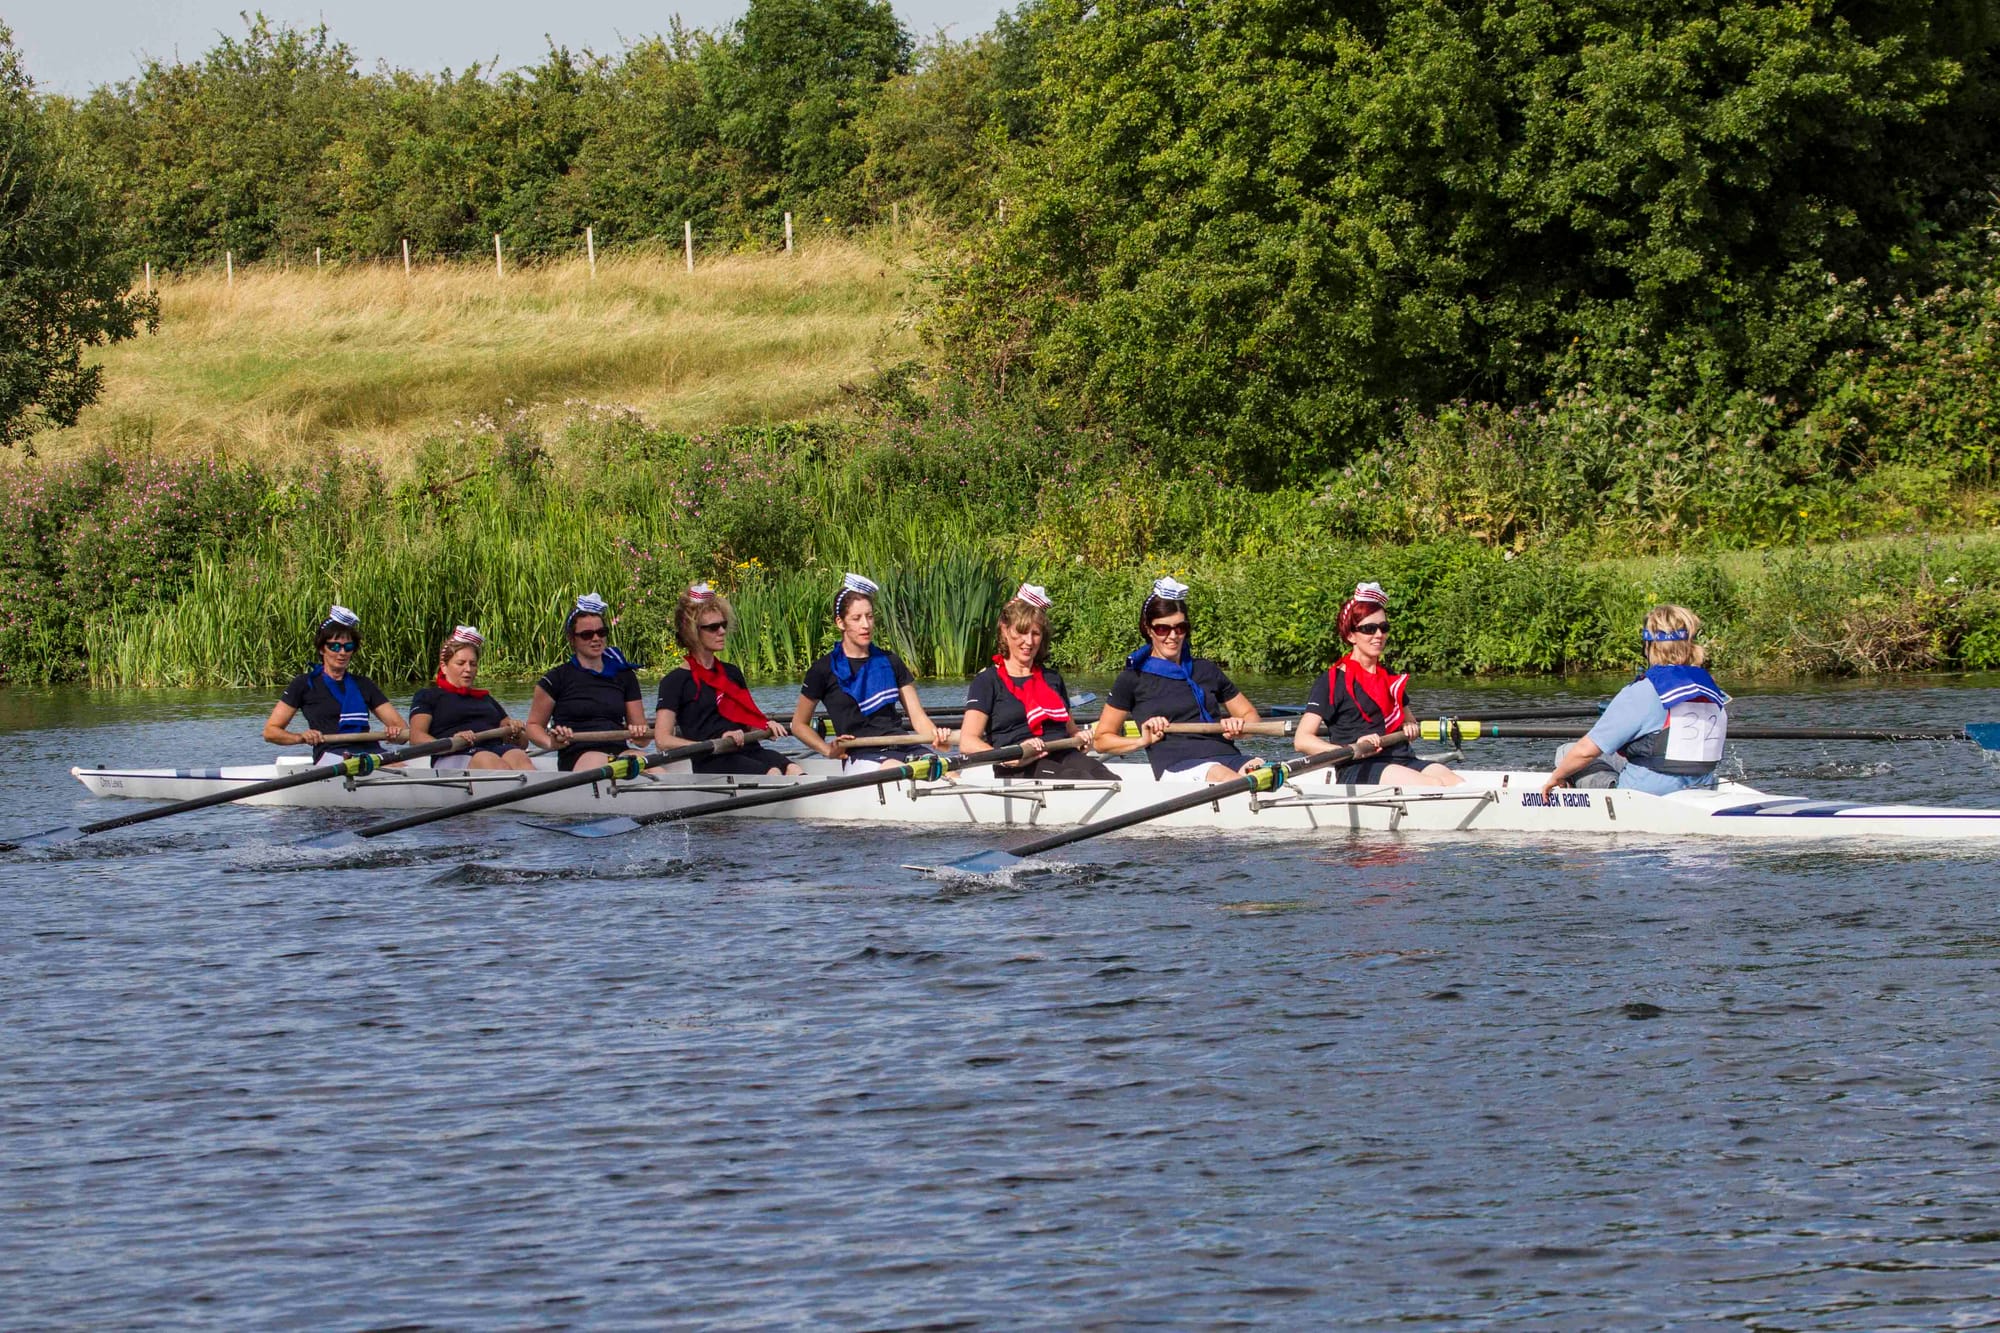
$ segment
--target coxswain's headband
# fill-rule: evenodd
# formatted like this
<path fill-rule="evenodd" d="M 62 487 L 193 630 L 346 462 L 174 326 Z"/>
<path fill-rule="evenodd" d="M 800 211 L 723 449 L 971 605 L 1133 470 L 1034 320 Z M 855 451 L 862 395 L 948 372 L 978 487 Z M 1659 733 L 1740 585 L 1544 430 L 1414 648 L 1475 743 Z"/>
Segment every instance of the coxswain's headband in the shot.
<path fill-rule="evenodd" d="M 878 585 L 863 576 L 850 572 L 844 575 L 842 590 L 835 596 L 834 613 L 837 619 L 844 613 L 844 608 L 848 599 L 854 595 L 864 596 L 872 600 L 879 591 Z"/>
<path fill-rule="evenodd" d="M 330 607 L 328 615 L 319 628 L 336 627 L 358 629 L 360 625 L 360 617 L 349 608 L 336 604 Z"/>
<path fill-rule="evenodd" d="M 690 601 L 698 604 L 715 599 L 716 591 L 711 584 L 705 581 L 693 583 L 689 588 L 686 595 Z"/>
<path fill-rule="evenodd" d="M 477 628 L 469 625 L 457 625 L 446 640 L 446 646 L 463 645 L 477 647 L 484 647 L 484 637 Z"/>
<path fill-rule="evenodd" d="M 1374 582 L 1364 582 L 1357 584 L 1351 599 L 1354 602 L 1384 607 L 1388 605 L 1387 595 L 1380 585 Z"/>
<path fill-rule="evenodd" d="M 1016 591 L 1014 599 L 1036 608 L 1045 609 L 1052 607 L 1052 602 L 1045 588 L 1025 582 Z"/>
<path fill-rule="evenodd" d="M 1649 643 L 1686 641 L 1690 637 L 1688 630 L 1684 629 L 1679 629 L 1656 631 L 1648 629 L 1642 629 L 1642 642 Z"/>

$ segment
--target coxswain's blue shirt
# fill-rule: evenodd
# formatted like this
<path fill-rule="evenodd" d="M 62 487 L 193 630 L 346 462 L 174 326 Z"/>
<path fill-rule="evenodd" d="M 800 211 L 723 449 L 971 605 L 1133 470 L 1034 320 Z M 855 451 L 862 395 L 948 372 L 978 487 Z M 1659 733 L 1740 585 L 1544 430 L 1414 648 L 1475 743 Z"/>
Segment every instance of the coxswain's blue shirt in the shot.
<path fill-rule="evenodd" d="M 1622 689 L 1607 706 L 1587 736 L 1607 755 L 1614 754 L 1637 738 L 1660 730 L 1667 725 L 1667 711 L 1652 683 L 1642 678 Z M 1657 795 L 1667 795 L 1692 788 L 1710 786 L 1714 780 L 1712 776 L 1663 773 L 1631 762 L 1622 771 L 1617 784 L 1621 788 Z"/>

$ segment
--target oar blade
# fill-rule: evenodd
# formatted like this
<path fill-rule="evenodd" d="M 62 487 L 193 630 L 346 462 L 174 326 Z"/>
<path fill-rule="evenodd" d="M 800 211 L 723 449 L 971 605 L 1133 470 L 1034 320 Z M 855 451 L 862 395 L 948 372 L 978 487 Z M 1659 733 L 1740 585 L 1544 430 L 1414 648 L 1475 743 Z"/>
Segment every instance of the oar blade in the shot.
<path fill-rule="evenodd" d="M 2000 722 L 1968 723 L 1964 729 L 1967 737 L 1985 751 L 2000 750 Z"/>
<path fill-rule="evenodd" d="M 66 826 L 24 836 L 19 839 L 0 844 L 0 850 L 21 850 L 62 845 L 80 840 L 84 835 L 80 827 Z"/>
<path fill-rule="evenodd" d="M 978 877 L 1000 879 L 1010 879 L 1024 874 L 1055 873 L 1055 866 L 1015 855 L 1002 849 L 991 849 L 953 861 L 935 865 L 905 865 L 905 869 L 913 870 L 932 878 Z"/>
<path fill-rule="evenodd" d="M 520 822 L 526 826 L 582 838 L 605 838 L 635 831 L 643 827 L 637 820 L 627 816 L 616 816 L 609 818 L 580 824 L 548 822 L 525 820 Z"/>

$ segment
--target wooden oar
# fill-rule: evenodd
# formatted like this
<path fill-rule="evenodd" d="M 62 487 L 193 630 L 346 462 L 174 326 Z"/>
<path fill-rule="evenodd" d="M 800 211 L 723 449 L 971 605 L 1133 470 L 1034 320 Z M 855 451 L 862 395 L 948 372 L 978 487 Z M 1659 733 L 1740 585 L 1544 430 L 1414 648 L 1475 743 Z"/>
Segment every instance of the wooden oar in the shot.
<path fill-rule="evenodd" d="M 1240 734 L 1267 736 L 1289 736 L 1294 734 L 1298 724 L 1296 720 L 1259 720 L 1244 724 Z M 1225 724 L 1220 722 L 1207 723 L 1169 723 L 1165 729 L 1167 734 L 1217 736 L 1223 735 Z M 1143 733 L 1138 722 L 1126 721 L 1122 734 L 1128 737 L 1138 737 Z"/>
<path fill-rule="evenodd" d="M 1268 765 L 1238 778 L 1215 784 L 1201 784 L 1191 792 L 1137 810 L 1010 848 L 982 852 L 938 868 L 968 874 L 1000 873 L 1035 855 L 1138 825 L 1172 814 L 1242 794 L 1273 791 L 1300 774 L 1329 765 L 1346 762 L 1356 756 L 1353 747 L 1338 746 L 1308 758 Z"/>
<path fill-rule="evenodd" d="M 962 708 L 926 709 L 926 714 L 935 723 L 961 723 L 966 711 Z M 830 738 L 837 734 L 834 724 L 830 718 L 821 716 L 814 719 L 813 728 L 821 736 Z M 1072 695 L 1068 701 L 1072 709 L 1078 709 L 1096 702 L 1098 697 L 1095 693 L 1087 692 L 1080 695 Z M 1095 720 L 1095 715 L 1083 716 L 1073 714 L 1072 719 L 1081 725 Z"/>
<path fill-rule="evenodd" d="M 2000 750 L 2000 723 L 1971 723 L 1956 729 L 1928 728 L 1851 728 L 1728 726 L 1728 740 L 1845 741 L 1971 741 L 1985 750 Z M 1574 727 L 1520 723 L 1498 724 L 1483 720 L 1456 722 L 1459 740 L 1504 739 L 1576 739 L 1583 733 Z M 1425 739 L 1439 739 L 1436 724 L 1425 723 Z"/>
<path fill-rule="evenodd" d="M 475 733 L 471 741 L 450 737 L 384 754 L 354 755 L 330 765 L 314 766 L 286 776 L 237 787 L 85 825 L 55 829 L 0 846 L 2 852 L 30 846 L 57 845 L 104 832 L 237 801 L 255 796 L 342 777 L 358 779 L 384 766 L 423 757 L 459 753 L 475 745 L 504 738 L 508 733 L 506 727 Z"/>
<path fill-rule="evenodd" d="M 759 790 L 736 797 L 636 816 L 618 816 L 581 825 L 536 824 L 542 828 L 584 838 L 608 837 L 667 822 L 677 822 L 844 791 L 914 779 L 938 780 L 948 773 L 970 767 L 1012 762 L 1025 757 L 1025 746 L 1019 745 L 949 757 L 936 755 L 815 782 Z M 1048 752 L 1078 749 L 1083 743 L 1082 738 L 1065 737 L 1044 743 Z"/>
<path fill-rule="evenodd" d="M 369 839 L 453 817 L 496 808 L 548 793 L 604 781 L 630 781 L 651 769 L 681 760 L 739 749 L 738 742 L 724 736 L 649 755 L 620 755 L 603 766 L 562 775 L 545 781 L 523 783 L 521 787 L 368 825 L 360 829 L 331 834 L 306 841 L 300 845 L 315 848 L 336 848 L 354 846 Z M 741 744 L 749 744 L 768 738 L 769 732 L 761 729 L 744 733 Z"/>
<path fill-rule="evenodd" d="M 386 731 L 378 730 L 369 732 L 355 733 L 322 732 L 321 748 L 338 748 L 353 744 L 376 743 L 389 739 L 391 734 Z M 292 738 L 285 744 L 303 746 L 311 744 L 297 733 L 286 733 Z"/>

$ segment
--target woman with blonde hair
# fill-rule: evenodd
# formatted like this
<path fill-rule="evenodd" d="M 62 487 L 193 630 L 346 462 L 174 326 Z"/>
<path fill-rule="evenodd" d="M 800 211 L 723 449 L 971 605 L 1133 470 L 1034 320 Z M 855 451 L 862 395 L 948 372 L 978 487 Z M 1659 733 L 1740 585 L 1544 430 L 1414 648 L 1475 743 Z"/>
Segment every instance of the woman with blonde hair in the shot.
<path fill-rule="evenodd" d="M 765 730 L 778 738 L 789 734 L 786 726 L 767 717 L 751 697 L 743 671 L 719 658 L 736 623 L 730 602 L 707 582 L 697 582 L 686 590 L 677 603 L 674 621 L 676 639 L 686 654 L 683 665 L 667 673 L 659 685 L 654 724 L 655 745 L 663 751 L 681 743 L 730 738 L 742 748 L 691 760 L 694 772 L 748 775 L 799 775 L 804 771 L 782 754 L 761 744 L 741 745 L 745 731 Z"/>
<path fill-rule="evenodd" d="M 998 625 L 1001 652 L 970 683 L 958 741 L 960 752 L 969 756 L 994 748 L 1023 745 L 1026 757 L 1016 763 L 995 766 L 1002 777 L 1107 780 L 1116 776 L 1099 761 L 1078 750 L 1049 755 L 1042 744 L 1045 732 L 1053 725 L 1064 735 L 1083 738 L 1087 748 L 1092 738 L 1070 717 L 1067 685 L 1060 673 L 1044 666 L 1049 634 L 1048 609 L 1053 605 L 1045 589 L 1025 582 L 1001 609 Z"/>
<path fill-rule="evenodd" d="M 1559 787 L 1616 787 L 1660 795 L 1713 784 L 1726 739 L 1728 698 L 1706 669 L 1706 650 L 1697 640 L 1701 630 L 1700 618 L 1683 606 L 1664 604 L 1653 607 L 1645 617 L 1641 637 L 1648 666 L 1642 676 L 1615 696 L 1585 738 L 1558 750 L 1556 765 L 1543 789 L 1545 794 Z"/>
<path fill-rule="evenodd" d="M 532 771 L 533 765 L 521 741 L 525 725 L 509 716 L 503 705 L 475 684 L 485 639 L 474 626 L 459 625 L 441 643 L 438 668 L 433 683 L 418 690 L 411 703 L 411 739 L 414 745 L 451 737 L 463 737 L 469 741 L 475 733 L 504 727 L 509 733 L 506 738 L 479 744 L 464 753 L 434 758 L 432 768 L 440 770 L 459 769 Z"/>

